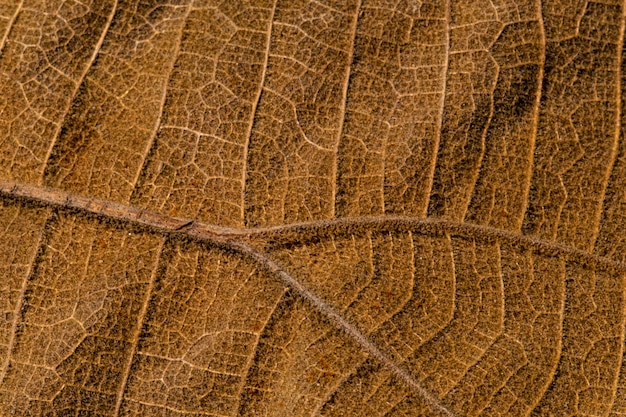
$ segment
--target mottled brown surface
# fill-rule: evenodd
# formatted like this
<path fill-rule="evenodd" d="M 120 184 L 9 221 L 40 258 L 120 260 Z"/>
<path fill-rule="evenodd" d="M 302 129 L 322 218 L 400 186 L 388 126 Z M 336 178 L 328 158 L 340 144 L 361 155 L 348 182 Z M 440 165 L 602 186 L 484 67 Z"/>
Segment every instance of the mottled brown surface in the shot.
<path fill-rule="evenodd" d="M 0 416 L 191 416 L 626 416 L 626 363 L 623 359 L 626 321 L 626 144 L 622 86 L 626 1 L 545 0 L 301 0 L 0 0 Z"/>

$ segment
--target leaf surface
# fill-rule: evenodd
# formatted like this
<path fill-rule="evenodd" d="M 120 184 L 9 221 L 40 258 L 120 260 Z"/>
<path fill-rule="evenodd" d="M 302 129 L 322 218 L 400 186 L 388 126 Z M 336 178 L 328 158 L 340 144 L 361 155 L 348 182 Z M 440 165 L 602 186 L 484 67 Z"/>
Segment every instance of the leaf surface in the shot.
<path fill-rule="evenodd" d="M 626 414 L 625 313 L 626 151 L 623 124 L 623 50 L 626 6 L 623 1 L 526 0 L 334 1 L 92 0 L 0 0 L 0 272 L 0 415 L 189 416 L 489 416 L 570 415 L 617 416 Z"/>

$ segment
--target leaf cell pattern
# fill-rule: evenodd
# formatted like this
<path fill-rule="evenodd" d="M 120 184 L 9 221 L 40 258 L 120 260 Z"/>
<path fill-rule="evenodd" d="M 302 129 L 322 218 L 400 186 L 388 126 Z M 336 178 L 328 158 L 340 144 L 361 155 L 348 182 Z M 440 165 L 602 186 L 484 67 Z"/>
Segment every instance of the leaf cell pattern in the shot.
<path fill-rule="evenodd" d="M 363 416 L 626 416 L 626 364 L 623 360 L 626 318 L 626 155 L 622 89 L 626 3 L 616 0 L 352 0 L 348 1 L 218 0 L 0 0 L 0 275 L 0 415 L 49 416 Z"/>

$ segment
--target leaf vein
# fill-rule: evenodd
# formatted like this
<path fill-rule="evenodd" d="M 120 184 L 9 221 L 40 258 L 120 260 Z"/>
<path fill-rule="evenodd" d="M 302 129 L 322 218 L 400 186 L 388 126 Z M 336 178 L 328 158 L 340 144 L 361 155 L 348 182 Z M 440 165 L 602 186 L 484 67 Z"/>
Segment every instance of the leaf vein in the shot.
<path fill-rule="evenodd" d="M 168 70 L 168 78 L 163 90 L 159 105 L 158 116 L 152 133 L 144 150 L 141 167 L 139 168 L 135 177 L 132 183 L 133 194 L 137 191 L 137 185 L 142 174 L 146 169 L 148 159 L 153 148 L 157 137 L 160 130 L 166 101 L 168 93 L 168 88 L 170 84 L 172 75 L 182 47 L 183 37 L 187 24 L 186 24 L 193 5 L 193 1 L 188 7 L 183 18 L 183 23 L 181 26 L 181 34 L 179 39 L 178 39 L 176 48 L 173 52 L 174 59 L 172 59 L 170 68 Z M 133 201 L 134 194 L 131 196 L 130 201 Z"/>
<path fill-rule="evenodd" d="M 24 0 L 21 0 L 14 13 L 7 24 L 7 28 L 6 31 L 4 35 L 0 41 L 0 57 L 1 57 L 8 38 L 11 31 L 14 23 L 17 18 L 17 17 L 22 10 L 24 2 Z"/>
<path fill-rule="evenodd" d="M 84 70 L 75 84 L 75 87 L 70 95 L 71 99 L 67 101 L 67 106 L 63 112 L 66 117 L 72 106 L 72 105 L 86 77 L 99 54 L 102 45 L 111 25 L 118 8 L 119 0 L 114 0 L 111 12 L 108 17 L 99 39 L 89 60 L 85 65 Z M 42 172 L 39 180 L 41 185 L 43 183 L 46 169 L 54 148 L 58 142 L 63 124 L 63 120 L 60 120 L 54 132 L 53 139 L 48 148 L 42 167 Z"/>
<path fill-rule="evenodd" d="M 283 283 L 291 288 L 298 294 L 309 302 L 319 311 L 325 314 L 328 319 L 354 339 L 358 343 L 371 355 L 392 371 L 396 378 L 405 383 L 414 394 L 422 398 L 432 407 L 446 416 L 452 417 L 456 416 L 448 409 L 432 394 L 421 386 L 408 372 L 397 365 L 353 325 L 336 312 L 319 297 L 310 291 L 296 279 L 286 272 L 280 265 L 252 246 L 246 243 L 233 241 L 229 243 L 232 248 L 238 249 L 245 255 L 250 257 L 280 278 Z"/>
<path fill-rule="evenodd" d="M 133 360 L 136 354 L 139 341 L 143 325 L 154 288 L 164 247 L 167 239 L 163 238 L 158 248 L 154 268 L 152 272 L 146 293 L 145 299 L 137 318 L 137 328 L 132 340 L 132 345 L 127 363 L 125 364 L 115 409 L 114 416 L 119 416 L 125 393 L 132 366 Z"/>
<path fill-rule="evenodd" d="M 37 249 L 34 253 L 32 261 L 29 263 L 30 267 L 23 280 L 19 293 L 18 300 L 15 306 L 9 341 L 5 360 L 0 369 L 0 385 L 1 387 L 9 367 L 12 352 L 15 346 L 16 336 L 19 322 L 21 318 L 21 313 L 25 306 L 25 298 L 28 285 L 33 279 L 38 262 L 41 257 L 42 251 L 46 243 L 50 222 L 54 220 L 54 216 L 52 210 L 48 210 L 47 217 L 42 226 L 37 243 Z"/>
<path fill-rule="evenodd" d="M 245 225 L 245 198 L 249 152 L 249 148 L 255 120 L 264 87 L 269 58 L 274 17 L 277 6 L 278 0 L 274 0 L 273 6 L 270 14 L 265 52 L 262 72 L 258 91 L 253 104 L 251 112 L 250 119 L 245 137 L 245 141 L 243 147 L 241 189 L 241 220 Z"/>

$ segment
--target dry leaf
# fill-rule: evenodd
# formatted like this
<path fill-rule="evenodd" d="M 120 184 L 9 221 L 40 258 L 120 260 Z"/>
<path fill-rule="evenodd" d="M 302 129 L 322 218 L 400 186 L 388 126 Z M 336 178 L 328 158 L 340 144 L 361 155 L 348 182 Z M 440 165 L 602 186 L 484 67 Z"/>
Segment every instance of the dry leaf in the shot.
<path fill-rule="evenodd" d="M 626 366 L 623 362 L 626 298 L 626 144 L 622 120 L 622 61 L 626 6 L 623 1 L 491 0 L 302 1 L 290 0 L 0 0 L 0 313 L 0 416 L 425 416 L 626 415 Z"/>

